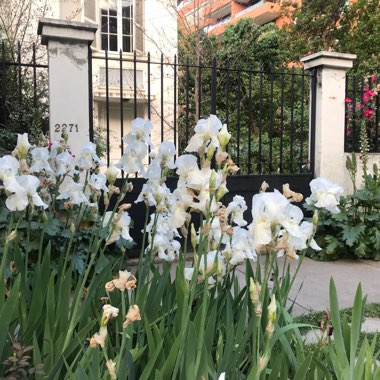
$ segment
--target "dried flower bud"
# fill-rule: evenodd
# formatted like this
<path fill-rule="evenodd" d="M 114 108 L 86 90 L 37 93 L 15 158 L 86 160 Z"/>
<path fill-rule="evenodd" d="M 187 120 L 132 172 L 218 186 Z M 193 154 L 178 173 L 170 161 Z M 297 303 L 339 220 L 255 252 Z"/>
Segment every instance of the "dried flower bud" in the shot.
<path fill-rule="evenodd" d="M 14 240 L 17 236 L 17 230 L 14 230 L 7 236 L 6 241 L 8 243 Z"/>
<path fill-rule="evenodd" d="M 159 214 L 167 213 L 168 211 L 168 209 L 166 205 L 164 204 L 158 204 L 156 207 L 156 212 Z M 161 199 L 162 201 L 162 198 L 160 197 L 156 197 L 156 199 Z"/>
<path fill-rule="evenodd" d="M 255 311 L 255 315 L 260 318 L 261 318 L 262 314 L 262 310 L 261 303 L 257 306 L 256 305 Z"/>
<path fill-rule="evenodd" d="M 126 316 L 126 318 L 123 324 L 123 328 L 126 328 L 127 326 L 135 321 L 141 320 L 140 310 L 139 309 L 138 305 L 134 305 L 130 306 L 129 310 Z"/>
<path fill-rule="evenodd" d="M 126 271 L 119 271 L 119 278 L 115 279 L 112 281 L 115 287 L 122 291 L 134 289 L 136 286 L 137 281 L 136 279 L 130 272 Z"/>
<path fill-rule="evenodd" d="M 94 334 L 95 335 L 91 338 L 92 340 L 92 341 L 93 346 L 95 342 L 101 346 L 103 348 L 105 344 L 105 340 L 107 336 L 108 333 L 107 328 L 104 324 L 103 326 L 101 326 L 98 333 Z M 90 343 L 91 345 L 91 341 L 90 339 Z"/>
<path fill-rule="evenodd" d="M 274 330 L 274 325 L 272 321 L 270 320 L 269 320 L 266 327 L 266 332 L 269 339 L 273 336 Z"/>
<path fill-rule="evenodd" d="M 226 162 L 228 172 L 231 173 L 235 173 L 241 169 L 235 164 L 231 158 L 228 158 Z"/>
<path fill-rule="evenodd" d="M 266 192 L 266 191 L 269 187 L 269 184 L 265 181 L 263 181 L 259 190 L 259 193 Z"/>
<path fill-rule="evenodd" d="M 284 184 L 283 187 L 283 195 L 291 201 L 294 202 L 300 202 L 303 200 L 303 196 L 301 193 L 297 193 L 291 190 L 289 186 L 289 184 Z"/>
<path fill-rule="evenodd" d="M 129 203 L 126 203 L 119 206 L 119 211 L 126 211 L 132 207 L 133 206 Z"/>
<path fill-rule="evenodd" d="M 188 235 L 188 229 L 184 226 L 186 225 L 182 225 L 180 229 L 181 231 L 182 236 L 186 238 Z"/>
<path fill-rule="evenodd" d="M 70 201 L 65 201 L 64 204 L 64 209 L 69 210 L 73 208 L 73 203 Z"/>
<path fill-rule="evenodd" d="M 119 310 L 118 308 L 111 306 L 113 305 L 107 304 L 105 305 L 103 305 L 103 315 L 106 319 L 107 321 L 112 318 L 116 318 L 118 316 Z"/>
<path fill-rule="evenodd" d="M 94 336 L 90 338 L 90 342 L 89 344 L 91 348 L 96 348 L 98 344 L 96 339 Z"/>
<path fill-rule="evenodd" d="M 24 174 L 29 174 L 29 168 L 25 159 L 21 159 L 19 162 L 20 166 L 19 168 L 19 172 L 23 173 Z"/>
<path fill-rule="evenodd" d="M 16 269 L 15 263 L 14 261 L 10 261 L 9 266 L 9 271 L 12 273 L 14 273 Z"/>
<path fill-rule="evenodd" d="M 75 227 L 74 223 L 71 223 L 69 228 L 71 233 L 74 234 L 75 232 Z"/>
<path fill-rule="evenodd" d="M 269 357 L 268 354 L 264 354 L 266 355 L 261 356 L 259 360 L 259 364 L 258 371 L 260 374 L 267 366 L 269 361 Z"/>
<path fill-rule="evenodd" d="M 113 194 L 120 194 L 120 188 L 116 186 L 112 185 L 109 185 L 108 188 L 110 193 Z"/>
<path fill-rule="evenodd" d="M 111 379 L 117 379 L 116 372 L 116 363 L 110 359 L 106 361 L 106 365 Z"/>
<path fill-rule="evenodd" d="M 136 288 L 136 285 L 137 281 L 135 277 L 133 275 L 132 278 L 126 282 L 125 287 L 128 290 L 132 290 Z"/>
<path fill-rule="evenodd" d="M 205 224 L 202 229 L 202 233 L 205 235 L 208 235 L 211 229 L 211 225 L 209 221 L 208 223 Z"/>
<path fill-rule="evenodd" d="M 109 204 L 109 197 L 107 193 L 104 193 L 103 200 L 103 201 L 105 208 L 107 208 Z"/>
<path fill-rule="evenodd" d="M 219 150 L 215 156 L 216 163 L 220 166 L 222 163 L 226 161 L 228 157 L 228 153 L 226 152 L 221 152 Z"/>
<path fill-rule="evenodd" d="M 233 232 L 233 227 L 231 226 L 226 226 L 228 225 L 222 227 L 222 232 L 226 233 L 227 235 L 232 236 L 234 231 Z"/>
<path fill-rule="evenodd" d="M 105 287 L 106 291 L 111 292 L 115 289 L 115 285 L 114 285 L 113 281 L 109 281 L 111 282 L 107 282 L 105 285 Z"/>
<path fill-rule="evenodd" d="M 113 244 L 116 240 L 118 236 L 118 232 L 114 230 L 111 235 L 107 238 L 106 245 L 108 245 Z"/>

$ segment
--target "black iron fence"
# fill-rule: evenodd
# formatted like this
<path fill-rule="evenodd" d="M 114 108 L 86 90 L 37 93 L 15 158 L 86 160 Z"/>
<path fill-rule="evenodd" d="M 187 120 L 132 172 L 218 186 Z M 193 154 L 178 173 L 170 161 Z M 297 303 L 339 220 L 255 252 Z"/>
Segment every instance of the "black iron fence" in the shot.
<path fill-rule="evenodd" d="M 216 61 L 194 64 L 188 59 L 166 59 L 152 60 L 150 56 L 126 56 L 122 54 L 109 53 L 95 54 L 89 49 L 90 59 L 90 96 L 89 101 L 91 113 L 90 138 L 104 148 L 108 164 L 123 154 L 121 139 L 128 131 L 131 120 L 137 117 L 146 117 L 153 120 L 155 141 L 171 140 L 177 145 L 179 153 L 183 153 L 190 138 L 197 120 L 215 114 L 227 125 L 232 137 L 227 149 L 240 169 L 239 174 L 313 173 L 313 115 L 309 115 L 312 75 L 297 68 L 281 68 L 261 67 L 256 64 L 233 67 Z M 19 45 L 12 49 L 3 42 L 0 46 L 0 137 L 3 151 L 13 149 L 17 133 L 28 132 L 32 138 L 42 131 L 48 132 L 48 96 L 47 65 L 38 61 L 36 48 L 33 44 L 26 52 Z"/>
<path fill-rule="evenodd" d="M 380 85 L 380 79 L 376 75 L 366 78 L 359 78 L 355 76 L 346 75 L 346 97 L 345 101 L 346 107 L 345 132 L 345 152 L 361 152 L 361 140 L 364 130 L 368 143 L 369 152 L 380 152 L 380 99 L 379 95 Z"/>
<path fill-rule="evenodd" d="M 239 174 L 298 173 L 311 173 L 313 165 L 311 161 L 309 128 L 310 88 L 312 75 L 296 68 L 265 68 L 255 65 L 248 67 L 230 67 L 214 60 L 209 64 L 191 64 L 188 59 L 174 59 L 169 62 L 162 55 L 159 61 L 152 60 L 149 54 L 145 57 L 136 56 L 127 59 L 123 54 L 116 55 L 104 54 L 92 56 L 92 82 L 90 90 L 95 99 L 94 116 L 94 132 L 98 124 L 102 130 L 109 163 L 115 155 L 113 150 L 118 150 L 118 155 L 122 154 L 121 137 L 127 132 L 129 120 L 139 116 L 147 117 L 152 120 L 156 129 L 156 140 L 171 140 L 175 142 L 180 153 L 184 151 L 197 120 L 215 113 L 227 126 L 232 135 L 228 150 L 234 160 L 241 169 Z"/>
<path fill-rule="evenodd" d="M 3 41 L 0 44 L 0 154 L 13 149 L 17 138 L 17 133 L 29 132 L 32 141 L 39 136 L 41 131 L 48 132 L 48 81 L 47 72 L 48 66 L 38 62 L 36 46 L 34 44 L 29 47 L 22 49 L 20 43 L 15 47 L 9 45 Z"/>

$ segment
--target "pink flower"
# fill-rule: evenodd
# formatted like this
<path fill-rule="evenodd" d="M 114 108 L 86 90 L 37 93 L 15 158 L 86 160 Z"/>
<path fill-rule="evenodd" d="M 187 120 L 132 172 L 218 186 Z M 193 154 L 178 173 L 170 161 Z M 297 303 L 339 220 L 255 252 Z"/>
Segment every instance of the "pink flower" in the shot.
<path fill-rule="evenodd" d="M 370 99 L 376 95 L 374 91 L 370 90 L 367 90 L 363 95 L 362 99 L 365 103 L 369 101 Z"/>
<path fill-rule="evenodd" d="M 376 75 L 372 75 L 371 78 L 371 82 L 376 82 L 377 80 L 377 76 Z"/>
<path fill-rule="evenodd" d="M 352 101 L 352 99 L 348 97 L 347 97 L 344 99 L 345 103 L 351 103 Z"/>
<path fill-rule="evenodd" d="M 374 111 L 370 109 L 368 109 L 364 111 L 364 117 L 368 120 L 373 120 Z"/>

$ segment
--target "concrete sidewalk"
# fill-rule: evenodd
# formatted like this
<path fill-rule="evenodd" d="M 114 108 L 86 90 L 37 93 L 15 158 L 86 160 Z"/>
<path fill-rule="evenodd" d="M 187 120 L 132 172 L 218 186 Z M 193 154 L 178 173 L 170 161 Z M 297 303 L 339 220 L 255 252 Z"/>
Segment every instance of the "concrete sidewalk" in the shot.
<path fill-rule="evenodd" d="M 331 262 L 320 262 L 312 260 L 308 258 L 304 258 L 289 296 L 289 302 L 294 302 L 293 315 L 299 315 L 319 310 L 323 310 L 329 306 L 329 286 L 330 278 L 333 277 L 337 289 L 339 305 L 340 308 L 352 307 L 355 294 L 358 284 L 362 283 L 363 296 L 367 295 L 367 302 L 371 303 L 375 302 L 380 303 L 380 262 L 365 260 L 342 260 Z M 292 261 L 291 266 L 293 273 L 297 265 L 297 261 Z"/>
<path fill-rule="evenodd" d="M 305 257 L 302 262 L 301 266 L 289 295 L 289 306 L 294 302 L 293 311 L 294 316 L 310 313 L 312 311 L 318 311 L 325 310 L 329 305 L 329 288 L 330 278 L 333 277 L 337 289 L 339 305 L 340 309 L 350 307 L 353 305 L 356 289 L 360 282 L 362 285 L 363 296 L 367 295 L 367 303 L 380 303 L 380 262 L 369 260 L 341 260 L 329 262 L 323 262 L 315 261 Z M 243 287 L 246 282 L 244 270 L 244 265 L 239 265 L 236 272 L 239 278 L 239 281 Z M 297 260 L 288 260 L 291 265 L 291 272 L 294 273 L 298 264 Z M 129 266 L 133 266 L 137 265 L 137 259 L 133 259 L 128 261 Z M 176 265 L 172 267 L 172 277 L 175 278 L 175 271 Z M 192 256 L 189 253 L 188 260 L 188 265 L 190 265 Z M 283 258 L 279 258 L 279 267 L 282 268 L 282 262 Z M 161 261 L 157 259 L 157 264 Z"/>

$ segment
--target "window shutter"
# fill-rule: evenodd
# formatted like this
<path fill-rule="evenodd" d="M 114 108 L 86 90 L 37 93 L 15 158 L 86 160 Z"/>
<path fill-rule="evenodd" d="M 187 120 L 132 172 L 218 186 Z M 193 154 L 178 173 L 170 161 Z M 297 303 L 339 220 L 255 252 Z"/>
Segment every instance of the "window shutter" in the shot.
<path fill-rule="evenodd" d="M 144 48 L 144 42 L 143 44 L 144 38 L 144 1 L 142 0 L 135 0 L 134 9 L 134 32 L 135 50 L 141 52 L 143 52 Z"/>

